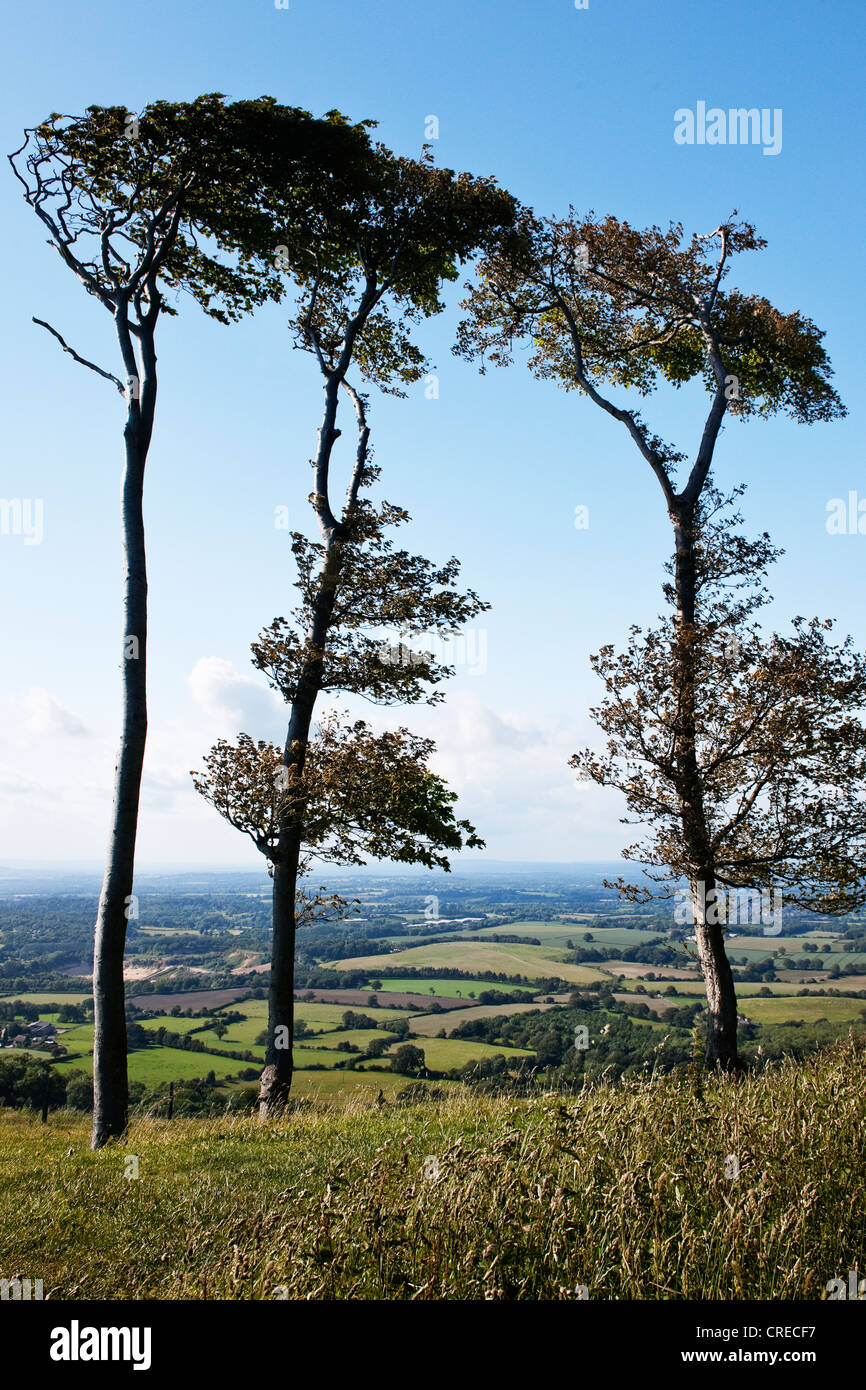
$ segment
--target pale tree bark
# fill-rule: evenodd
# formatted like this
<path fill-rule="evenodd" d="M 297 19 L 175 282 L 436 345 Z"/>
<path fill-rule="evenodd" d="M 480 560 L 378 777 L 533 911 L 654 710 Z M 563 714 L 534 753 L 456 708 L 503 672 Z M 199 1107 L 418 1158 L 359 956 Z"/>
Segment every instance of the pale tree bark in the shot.
<path fill-rule="evenodd" d="M 133 893 L 135 847 L 147 726 L 146 669 L 147 641 L 147 581 L 143 501 L 144 472 L 152 432 L 156 394 L 156 360 L 152 319 L 139 334 L 142 368 L 140 375 L 123 307 L 115 320 L 127 377 L 127 416 L 125 428 L 125 461 L 122 489 L 122 527 L 124 572 L 122 676 L 122 726 L 115 775 L 112 822 L 95 930 L 93 985 L 94 1013 L 93 1085 L 94 1089 L 92 1147 L 96 1149 L 125 1132 L 128 1120 L 128 1084 L 124 980 L 123 973 L 127 925 Z"/>

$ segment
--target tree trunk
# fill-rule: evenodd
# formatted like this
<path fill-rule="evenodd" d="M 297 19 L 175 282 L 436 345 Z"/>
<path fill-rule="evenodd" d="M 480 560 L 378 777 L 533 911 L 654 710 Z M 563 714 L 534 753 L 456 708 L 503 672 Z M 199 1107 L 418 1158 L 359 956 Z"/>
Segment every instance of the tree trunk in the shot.
<path fill-rule="evenodd" d="M 128 1089 L 125 1006 L 123 970 L 127 923 L 132 897 L 136 835 L 147 726 L 146 679 L 147 599 L 146 559 L 142 501 L 149 428 L 142 428 L 141 403 L 131 394 L 125 430 L 126 456 L 122 491 L 122 512 L 124 567 L 124 635 L 122 665 L 123 714 L 120 747 L 116 764 L 112 824 L 96 923 L 93 978 L 94 1024 L 93 1080 L 94 1096 L 92 1147 L 96 1149 L 125 1132 L 128 1120 Z M 150 388 L 150 413 L 152 418 L 153 388 Z"/>
<path fill-rule="evenodd" d="M 269 995 L 269 1017 L 266 1062 L 260 1081 L 259 1118 L 263 1120 L 284 1109 L 289 1097 L 293 1069 L 292 1054 L 294 1027 L 294 967 L 296 928 L 296 899 L 300 860 L 304 838 L 302 804 L 289 812 L 281 824 L 274 869 L 272 901 L 273 909 L 272 956 Z M 336 596 L 341 560 L 340 545 L 333 534 L 328 537 L 320 571 L 309 634 L 311 653 L 299 678 L 297 693 L 292 703 L 283 763 L 289 774 L 289 786 L 301 784 L 316 699 L 322 687 L 324 650 Z"/>
<path fill-rule="evenodd" d="M 707 1020 L 705 1062 L 709 1069 L 735 1070 L 738 1065 L 737 1034 L 737 1004 L 732 972 L 725 948 L 722 924 L 718 921 L 717 888 L 712 869 L 705 869 L 702 877 L 691 884 L 697 946 L 707 997 Z"/>
<path fill-rule="evenodd" d="M 313 504 L 322 535 L 324 547 L 307 633 L 308 651 L 291 704 L 284 759 L 290 785 L 301 785 L 315 704 L 323 684 L 325 650 L 336 601 L 341 570 L 345 528 L 332 514 L 328 494 L 329 468 L 332 448 L 339 435 L 336 425 L 339 392 L 349 362 L 353 340 L 375 303 L 375 296 L 368 285 L 361 310 L 347 331 L 341 368 L 327 375 L 323 418 L 318 435 Z M 265 1066 L 260 1080 L 259 1118 L 264 1120 L 284 1109 L 289 1098 L 293 1069 L 295 943 L 296 939 L 296 901 L 300 861 L 304 843 L 303 804 L 299 801 L 281 820 L 274 864 L 272 960 L 269 993 L 269 1024 Z M 351 512 L 366 462 L 369 435 L 362 403 L 351 390 L 358 420 L 359 438 L 355 467 L 348 492 L 344 517 Z"/>
<path fill-rule="evenodd" d="M 294 971 L 296 924 L 296 892 L 301 843 L 299 831 L 288 832 L 281 840 L 282 855 L 274 867 L 273 884 L 273 934 L 267 1043 L 265 1065 L 260 1081 L 259 1104 L 259 1120 L 267 1120 L 283 1111 L 289 1099 L 293 1072 L 294 1003 Z"/>
<path fill-rule="evenodd" d="M 732 972 L 725 950 L 723 930 L 716 901 L 717 887 L 697 754 L 696 689 L 702 677 L 701 658 L 695 624 L 696 598 L 695 561 L 695 508 L 678 500 L 671 513 L 676 539 L 675 563 L 676 627 L 674 661 L 679 710 L 676 738 L 676 765 L 684 842 L 695 873 L 691 885 L 697 947 L 706 990 L 707 1004 L 706 1062 L 709 1067 L 733 1070 L 738 1066 L 737 1037 L 737 1004 Z"/>

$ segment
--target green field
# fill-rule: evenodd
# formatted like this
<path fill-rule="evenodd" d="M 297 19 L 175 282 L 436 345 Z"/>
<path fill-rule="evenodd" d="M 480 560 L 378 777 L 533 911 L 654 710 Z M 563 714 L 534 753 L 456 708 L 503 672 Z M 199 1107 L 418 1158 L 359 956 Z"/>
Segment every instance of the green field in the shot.
<path fill-rule="evenodd" d="M 432 1003 L 435 997 L 468 998 L 472 995 L 477 996 L 482 990 L 509 993 L 522 988 L 528 1001 L 534 992 L 531 986 L 516 986 L 505 983 L 462 979 L 440 979 L 430 977 L 383 979 L 381 990 L 375 991 L 377 997 L 390 993 L 400 993 L 429 994 Z M 348 1006 L 356 1012 L 375 1013 L 363 1005 L 350 1006 L 338 1005 L 341 1012 Z M 390 1011 L 396 1017 L 400 1016 L 411 1017 L 411 1012 L 402 1010 Z"/>
<path fill-rule="evenodd" d="M 573 941 L 575 948 L 582 945 L 617 948 L 640 945 L 659 938 L 665 932 L 637 928 L 632 930 L 620 927 L 604 927 L 588 923 L 584 926 L 552 921 L 533 921 L 528 919 L 503 925 L 482 928 L 477 931 L 469 931 L 468 935 L 488 936 L 492 934 L 511 934 L 537 937 L 545 947 L 553 947 L 566 950 L 568 941 Z M 588 931 L 594 939 L 585 944 L 585 936 Z"/>
<path fill-rule="evenodd" d="M 207 1047 L 236 1050 L 252 1049 L 256 1046 L 255 1040 L 266 1028 L 266 1018 L 247 1018 L 240 1022 L 230 1024 L 226 1032 L 221 1039 L 211 1027 L 195 1035 Z"/>
<path fill-rule="evenodd" d="M 140 1026 L 150 1032 L 163 1028 L 170 1032 L 181 1034 L 186 1034 L 202 1027 L 204 1020 L 200 1018 L 173 1017 L 169 1015 L 161 1015 L 156 1018 L 141 1020 Z"/>
<path fill-rule="evenodd" d="M 464 1066 L 467 1062 L 499 1055 L 516 1060 L 520 1057 L 532 1055 L 530 1050 L 496 1046 L 477 1041 L 431 1038 L 424 1036 L 415 1043 L 424 1053 L 426 1066 L 435 1071 L 444 1071 Z M 387 1066 L 387 1058 L 382 1060 Z"/>
<path fill-rule="evenodd" d="M 131 1082 L 140 1082 L 148 1086 L 154 1086 L 162 1082 L 175 1081 L 205 1076 L 212 1070 L 218 1078 L 235 1074 L 247 1064 L 232 1059 L 216 1057 L 211 1054 L 184 1051 L 165 1047 L 151 1047 L 128 1054 L 128 1074 Z M 92 1055 L 76 1059 L 58 1062 L 56 1066 L 58 1071 L 82 1070 L 90 1073 L 92 1069 Z"/>
<path fill-rule="evenodd" d="M 417 1016 L 411 1020 L 410 1027 L 413 1035 L 424 1037 L 435 1037 L 443 1028 L 448 1034 L 463 1022 L 494 1017 L 508 1017 L 516 1014 L 548 1011 L 556 1006 L 532 1002 L 528 1004 L 480 1005 L 464 1009 L 456 1009 L 440 1013 Z"/>
<path fill-rule="evenodd" d="M 824 1018 L 830 1022 L 860 1021 L 866 1013 L 866 1000 L 830 998 L 819 996 L 807 998 L 793 998 L 781 996 L 774 998 L 751 998 L 745 1013 L 754 1022 L 764 1024 L 797 1021 L 813 1022 Z"/>
<path fill-rule="evenodd" d="M 812 984 L 792 984 L 788 982 L 772 982 L 765 985 L 755 982 L 735 982 L 738 998 L 753 997 L 764 987 L 774 995 L 790 996 L 804 989 L 810 994 L 819 994 L 828 987 L 843 993 L 855 993 L 866 990 L 866 975 Z M 671 982 L 675 987 L 678 995 L 703 995 L 705 991 L 704 983 L 700 980 L 677 980 L 672 982 L 662 981 L 650 982 L 646 987 L 654 992 L 663 992 Z M 639 980 L 623 980 L 617 987 L 626 990 L 633 989 L 635 984 L 646 983 Z"/>
<path fill-rule="evenodd" d="M 392 1044 L 395 1040 L 395 1034 L 384 1030 L 371 1030 L 357 1029 L 355 1030 L 341 1030 L 337 1032 L 332 1032 L 316 1039 L 317 1045 L 330 1050 L 337 1050 L 342 1042 L 351 1043 L 365 1051 L 370 1041 L 376 1038 L 381 1038 Z"/>
<path fill-rule="evenodd" d="M 70 1051 L 80 1051 L 88 1054 L 92 1053 L 94 1028 L 92 1023 L 71 1025 L 58 1035 L 58 1042 Z"/>
<path fill-rule="evenodd" d="M 18 992 L 0 991 L 0 999 L 7 1001 L 18 1001 L 30 1003 L 37 1005 L 53 1003 L 63 1003 L 80 1004 L 93 998 L 90 992 L 76 993 L 55 991 L 51 992 Z"/>
<path fill-rule="evenodd" d="M 601 972 L 589 966 L 578 966 L 560 961 L 544 947 L 455 940 L 451 943 L 416 947 L 386 955 L 348 958 L 335 963 L 335 969 L 365 969 L 373 973 L 381 967 L 442 968 L 455 968 L 471 973 L 490 971 L 515 976 L 521 975 L 530 978 L 557 977 L 573 983 L 584 983 L 602 978 Z M 486 982 L 478 987 L 487 988 Z"/>

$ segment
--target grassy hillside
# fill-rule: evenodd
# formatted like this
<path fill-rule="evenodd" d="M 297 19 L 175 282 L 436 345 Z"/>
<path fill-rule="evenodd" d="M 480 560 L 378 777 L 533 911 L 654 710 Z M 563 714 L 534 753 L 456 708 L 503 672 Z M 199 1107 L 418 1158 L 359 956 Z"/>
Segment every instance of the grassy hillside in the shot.
<path fill-rule="evenodd" d="M 348 958 L 334 963 L 336 970 L 366 969 L 373 972 L 384 967 L 391 969 L 406 967 L 415 969 L 434 968 L 454 968 L 471 973 L 490 971 L 534 979 L 558 977 L 578 984 L 604 978 L 602 972 L 591 967 L 564 963 L 557 952 L 550 952 L 544 946 L 512 945 L 497 943 L 455 941 L 445 944 L 414 947 L 384 955 Z"/>
<path fill-rule="evenodd" d="M 427 1299 L 572 1299 L 581 1284 L 592 1298 L 819 1299 L 828 1280 L 866 1263 L 865 1051 L 851 1039 L 799 1065 L 786 1062 L 740 1080 L 706 1080 L 699 1095 L 688 1076 L 662 1076 L 584 1093 L 569 1100 L 548 1093 L 531 1099 L 488 1097 L 460 1089 L 440 1101 L 377 1107 L 364 1100 L 342 1113 L 308 1104 L 276 1124 L 235 1117 L 206 1120 L 136 1120 L 125 1143 L 89 1152 L 86 1117 L 58 1111 L 44 1127 L 29 1111 L 0 1111 L 0 1275 L 22 1272 L 44 1279 L 47 1297 L 268 1299 L 275 1297 Z M 138 1178 L 123 1177 L 129 1155 L 138 1159 Z M 739 1161 L 739 1176 L 725 1175 L 731 1154 Z"/>

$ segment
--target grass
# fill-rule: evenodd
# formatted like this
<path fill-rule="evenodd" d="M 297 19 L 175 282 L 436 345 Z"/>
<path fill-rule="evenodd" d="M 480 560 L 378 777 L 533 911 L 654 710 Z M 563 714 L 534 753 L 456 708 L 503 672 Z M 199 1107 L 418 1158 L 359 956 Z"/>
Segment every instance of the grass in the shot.
<path fill-rule="evenodd" d="M 374 1102 L 379 1090 L 392 1099 L 401 1090 L 405 1089 L 409 1083 L 409 1078 L 391 1072 L 331 1071 L 321 1072 L 298 1071 L 293 1075 L 292 1093 L 295 1098 L 324 1102 L 330 1106 L 345 1108 L 358 1103 L 369 1105 Z M 446 1090 L 453 1082 L 426 1083 L 436 1090 Z"/>
<path fill-rule="evenodd" d="M 390 1044 L 396 1043 L 396 1037 L 394 1033 L 383 1030 L 369 1029 L 353 1029 L 330 1033 L 315 1039 L 317 1045 L 330 1050 L 337 1050 L 341 1043 L 350 1043 L 364 1050 L 373 1039 L 381 1038 Z"/>
<path fill-rule="evenodd" d="M 447 1034 L 465 1021 L 498 1017 L 508 1017 L 518 1014 L 548 1011 L 555 1006 L 533 1003 L 524 1004 L 482 1005 L 415 1017 L 410 1024 L 411 1031 L 418 1036 L 434 1037 L 444 1028 Z"/>
<path fill-rule="evenodd" d="M 341 1113 L 319 1103 L 263 1125 L 247 1117 L 135 1121 L 126 1140 L 90 1153 L 87 1117 L 58 1111 L 44 1127 L 26 1111 L 0 1111 L 0 1202 L 4 1211 L 0 1269 L 44 1279 L 46 1298 L 218 1299 L 568 1300 L 585 1284 L 591 1299 L 676 1299 L 819 1300 L 828 1281 L 865 1262 L 866 1204 L 864 1051 L 850 1039 L 800 1064 L 782 1062 L 757 1075 L 706 1080 L 699 1095 L 685 1076 L 660 1076 L 584 1092 L 580 1097 L 488 1097 L 453 1087 L 438 1104 L 378 1107 L 363 1095 Z M 139 1158 L 139 1179 L 124 1179 L 125 1157 Z M 725 1177 L 728 1155 L 739 1157 L 739 1177 Z"/>
<path fill-rule="evenodd" d="M 91 992 L 82 993 L 57 991 L 51 992 L 18 992 L 0 991 L 0 996 L 3 1000 L 27 1002 L 37 1005 L 55 1003 L 65 1003 L 80 1004 L 92 998 Z"/>
<path fill-rule="evenodd" d="M 545 947 L 567 948 L 567 943 L 571 940 L 576 948 L 582 945 L 617 948 L 636 946 L 659 938 L 665 932 L 648 930 L 643 928 L 601 927 L 588 921 L 584 927 L 562 922 L 525 920 L 497 926 L 483 927 L 477 931 L 467 930 L 469 935 L 511 934 L 537 937 Z M 592 942 L 584 942 L 587 931 L 593 938 Z"/>
<path fill-rule="evenodd" d="M 577 983 L 603 978 L 600 972 L 588 966 L 578 966 L 558 960 L 543 946 L 518 945 L 456 940 L 439 945 L 415 947 L 385 955 L 349 958 L 335 963 L 334 968 L 340 970 L 365 969 L 373 973 L 382 967 L 441 968 L 455 968 L 472 973 L 492 971 L 509 975 L 522 975 L 531 979 L 554 977 Z"/>
<path fill-rule="evenodd" d="M 218 1078 L 236 1074 L 241 1069 L 252 1064 L 229 1058 L 221 1058 L 209 1053 L 190 1052 L 164 1047 L 150 1047 L 128 1054 L 128 1073 L 130 1082 L 141 1082 L 148 1086 L 154 1086 L 162 1082 L 186 1080 L 195 1077 L 204 1077 L 212 1070 Z M 92 1051 L 88 1055 L 56 1063 L 56 1069 L 61 1073 L 72 1070 L 92 1072 Z"/>
<path fill-rule="evenodd" d="M 377 997 L 385 995 L 389 992 L 402 993 L 429 994 L 432 1002 L 436 997 L 462 997 L 468 999 L 470 990 L 476 995 L 482 990 L 509 993 L 522 987 L 498 982 L 461 979 L 419 978 L 406 977 L 382 979 L 382 989 L 375 991 Z M 533 991 L 528 985 L 524 987 L 527 1000 L 532 997 Z M 365 1005 L 351 1006 L 357 1011 L 369 1012 Z M 453 961 L 448 964 L 456 965 Z M 347 1006 L 336 1006 L 342 1008 Z"/>
<path fill-rule="evenodd" d="M 824 1018 L 830 1022 L 846 1022 L 859 1020 L 866 1010 L 866 1001 L 857 999 L 829 998 L 814 995 L 807 998 L 791 998 L 783 997 L 750 999 L 745 1013 L 755 1023 L 768 1024 L 791 1021 L 813 1022 Z"/>
<path fill-rule="evenodd" d="M 161 1015 L 153 1019 L 141 1020 L 140 1026 L 151 1033 L 163 1028 L 170 1033 L 185 1034 L 202 1027 L 206 1020 L 199 1018 L 172 1017 L 168 1015 Z"/>
<path fill-rule="evenodd" d="M 434 1071 L 445 1071 L 463 1066 L 469 1062 L 499 1055 L 516 1060 L 523 1056 L 532 1055 L 532 1050 L 505 1046 L 498 1046 L 472 1040 L 443 1039 L 425 1036 L 420 1038 L 415 1045 L 424 1051 L 426 1065 Z"/>

